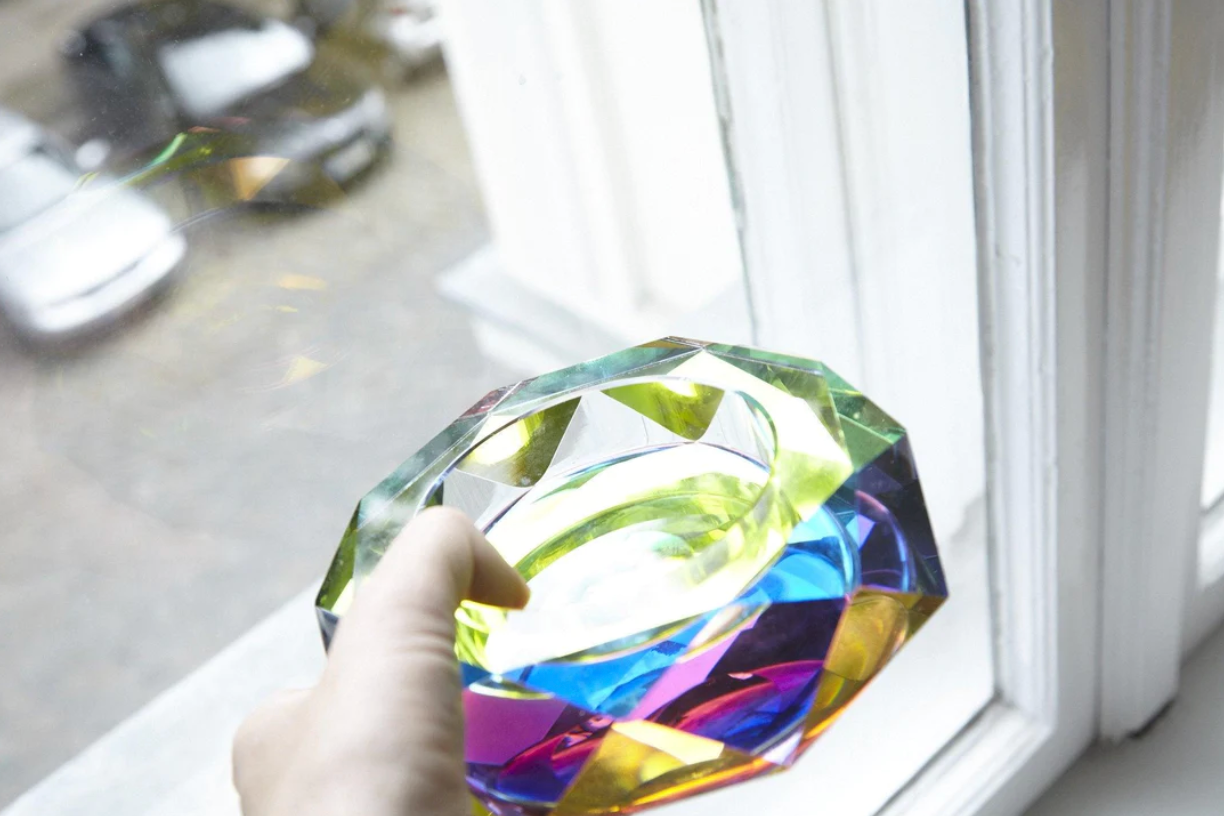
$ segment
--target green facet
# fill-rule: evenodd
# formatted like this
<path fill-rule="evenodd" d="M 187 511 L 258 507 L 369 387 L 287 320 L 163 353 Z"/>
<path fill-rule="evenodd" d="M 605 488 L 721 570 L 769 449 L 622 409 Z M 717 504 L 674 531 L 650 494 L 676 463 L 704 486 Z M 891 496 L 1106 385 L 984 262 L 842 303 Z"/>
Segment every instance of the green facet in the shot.
<path fill-rule="evenodd" d="M 697 353 L 699 349 L 684 343 L 665 340 L 628 349 L 525 381 L 499 408 L 525 412 L 540 400 L 551 401 L 565 394 L 617 379 L 650 374 L 664 374 L 685 358 Z"/>
<path fill-rule="evenodd" d="M 905 430 L 901 425 L 853 386 L 823 364 L 819 364 L 830 389 L 833 401 L 840 419 L 847 445 L 856 469 L 865 465 L 904 436 Z"/>
<path fill-rule="evenodd" d="M 578 405 L 578 399 L 572 399 L 532 413 L 497 430 L 485 437 L 477 448 L 462 459 L 457 468 L 468 473 L 505 484 L 524 486 L 535 485 L 547 470 Z"/>
<path fill-rule="evenodd" d="M 360 500 L 355 518 L 358 528 L 363 528 L 370 520 L 378 520 L 386 507 L 419 482 L 424 474 L 437 468 L 439 461 L 449 465 L 448 456 L 453 457 L 454 452 L 473 439 L 484 418 L 483 414 L 466 414 L 444 429 Z"/>
<path fill-rule="evenodd" d="M 603 392 L 614 399 L 634 409 L 646 417 L 686 439 L 693 440 L 700 439 L 707 430 L 717 411 L 723 396 L 722 390 L 694 383 L 643 382 L 609 389 Z"/>
<path fill-rule="evenodd" d="M 795 359 L 759 352 L 755 358 L 721 353 L 716 355 L 738 368 L 787 394 L 805 400 L 813 410 L 834 438 L 840 440 L 843 433 L 840 421 L 828 382 L 822 376 L 814 376 L 811 370 L 790 367 L 787 361 Z M 767 361 L 759 358 L 777 357 L 777 360 Z"/>
<path fill-rule="evenodd" d="M 354 519 L 348 526 L 321 586 L 317 602 L 318 606 L 331 610 L 335 609 L 340 596 L 352 580 L 355 560 L 356 532 Z"/>

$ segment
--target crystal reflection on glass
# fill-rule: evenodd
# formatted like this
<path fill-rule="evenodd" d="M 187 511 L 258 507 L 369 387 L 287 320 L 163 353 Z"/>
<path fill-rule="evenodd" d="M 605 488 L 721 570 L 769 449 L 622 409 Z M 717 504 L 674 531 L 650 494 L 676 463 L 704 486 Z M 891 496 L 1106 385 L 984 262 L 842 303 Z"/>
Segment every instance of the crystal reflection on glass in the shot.
<path fill-rule="evenodd" d="M 186 257 L 186 241 L 169 214 L 143 193 L 95 175 L 96 184 L 82 184 L 82 172 L 67 144 L 30 120 L 0 108 L 0 310 L 16 330 L 30 340 L 56 340 L 104 325 L 138 305 L 173 276 Z"/>
<path fill-rule="evenodd" d="M 901 426 L 819 362 L 670 337 L 508 387 L 486 397 L 362 500 L 321 591 L 317 607 L 325 639 L 329 641 L 355 590 L 407 519 L 427 505 L 450 505 L 466 512 L 533 587 L 532 601 L 522 612 L 465 603 L 457 614 L 456 653 L 463 669 L 468 777 L 478 811 L 499 814 L 591 814 L 630 811 L 787 768 L 943 602 L 947 593 L 909 446 Z"/>

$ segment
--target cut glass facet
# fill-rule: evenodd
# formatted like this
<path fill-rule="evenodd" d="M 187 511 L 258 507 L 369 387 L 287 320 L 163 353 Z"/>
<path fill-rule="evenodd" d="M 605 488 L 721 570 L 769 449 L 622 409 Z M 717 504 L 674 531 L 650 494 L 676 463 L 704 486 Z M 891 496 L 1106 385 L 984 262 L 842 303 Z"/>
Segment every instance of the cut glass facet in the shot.
<path fill-rule="evenodd" d="M 456 614 L 456 652 L 463 673 L 468 777 L 476 813 L 518 816 L 627 812 L 784 769 L 803 752 L 942 603 L 948 594 L 904 428 L 821 363 L 735 347 L 669 337 L 510 386 L 489 394 L 361 500 L 320 592 L 316 608 L 328 644 L 357 587 L 408 520 L 428 505 L 454 506 L 467 514 L 532 587 L 531 602 L 521 611 L 465 602 Z"/>

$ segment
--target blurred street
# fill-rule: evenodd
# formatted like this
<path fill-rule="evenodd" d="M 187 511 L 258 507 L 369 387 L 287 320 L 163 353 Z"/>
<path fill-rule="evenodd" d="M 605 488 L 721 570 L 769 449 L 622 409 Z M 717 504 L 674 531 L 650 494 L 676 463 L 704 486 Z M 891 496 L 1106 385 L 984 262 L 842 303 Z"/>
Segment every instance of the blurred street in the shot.
<path fill-rule="evenodd" d="M 178 285 L 105 334 L 61 349 L 36 351 L 0 328 L 0 519 L 0 644 L 6 680 L 0 687 L 0 806 L 211 656 L 323 572 L 358 497 L 488 389 L 515 378 L 482 360 L 462 311 L 436 296 L 433 278 L 489 239 L 466 145 L 446 75 L 440 68 L 386 88 L 395 137 L 391 155 L 331 208 L 297 215 L 245 214 L 204 224 L 189 235 L 189 262 Z M 0 0 L 0 103 L 77 142 L 90 131 L 63 79 L 56 47 L 66 29 L 109 4 L 92 0 Z"/>

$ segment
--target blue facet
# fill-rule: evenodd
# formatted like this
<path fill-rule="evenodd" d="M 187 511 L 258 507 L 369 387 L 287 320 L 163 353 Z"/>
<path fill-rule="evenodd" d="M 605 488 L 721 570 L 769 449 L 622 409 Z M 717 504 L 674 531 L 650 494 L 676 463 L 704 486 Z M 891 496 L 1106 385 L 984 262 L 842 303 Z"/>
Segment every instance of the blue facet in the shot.
<path fill-rule="evenodd" d="M 604 659 L 573 661 L 551 661 L 514 670 L 503 675 L 506 680 L 540 691 L 549 692 L 576 706 L 615 717 L 625 716 L 636 707 L 653 683 L 685 653 L 688 645 L 707 624 L 711 616 L 706 614 L 666 638 L 647 647 Z"/>

